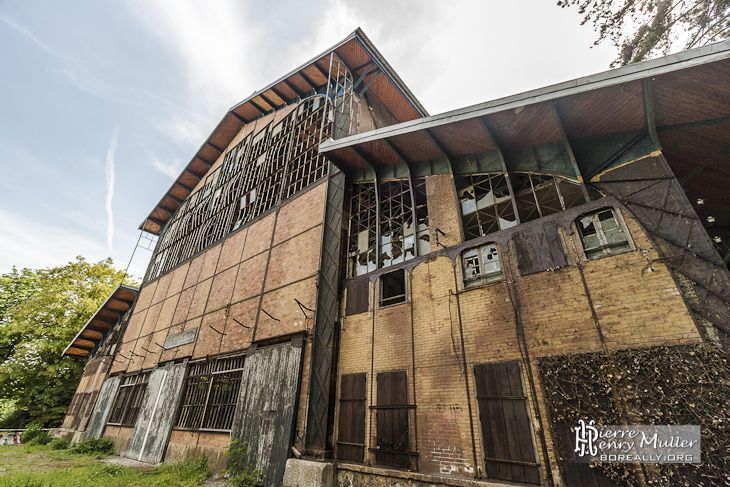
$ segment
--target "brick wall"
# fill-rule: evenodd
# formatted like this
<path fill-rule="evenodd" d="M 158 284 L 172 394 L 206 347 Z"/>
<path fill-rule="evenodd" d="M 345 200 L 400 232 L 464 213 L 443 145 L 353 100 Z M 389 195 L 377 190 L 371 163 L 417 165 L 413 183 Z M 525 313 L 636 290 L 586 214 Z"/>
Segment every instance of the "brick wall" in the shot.
<path fill-rule="evenodd" d="M 549 432 L 544 435 L 550 461 L 545 460 L 540 439 L 541 431 L 549 431 L 534 358 L 547 355 L 598 351 L 603 348 L 598 330 L 602 332 L 606 349 L 687 343 L 701 340 L 697 329 L 667 267 L 655 262 L 650 272 L 643 250 L 648 250 L 648 260 L 659 257 L 650 241 L 630 214 L 622 215 L 637 250 L 586 262 L 577 250 L 580 243 L 569 229 L 559 229 L 568 250 L 568 266 L 555 270 L 520 276 L 513 248 L 506 246 L 505 277 L 512 276 L 527 347 L 527 356 L 520 343 L 515 308 L 507 279 L 464 289 L 459 255 L 454 262 L 445 255 L 426 259 L 414 267 L 409 284 L 410 297 L 406 303 L 383 309 L 377 309 L 376 287 L 370 283 L 370 311 L 346 317 L 340 345 L 339 374 L 362 372 L 368 373 L 368 406 L 375 405 L 373 378 L 379 371 L 405 369 L 409 375 L 409 395 L 416 400 L 417 436 L 410 449 L 418 451 L 418 472 L 466 478 L 481 474 L 482 462 L 480 430 L 472 364 L 517 360 L 522 364 L 522 381 L 534 430 L 534 448 L 544 476 L 546 462 L 559 483 L 559 475 Z M 459 244 L 458 210 L 450 175 L 426 177 L 431 231 L 436 225 L 447 233 L 439 239 L 446 246 Z M 369 412 L 366 421 L 368 447 L 373 447 L 375 423 Z M 376 457 L 366 452 L 366 463 L 374 464 Z M 543 413 L 541 425 L 537 420 L 539 411 Z M 415 427 L 411 424 L 411 436 L 415 439 Z M 463 332 L 464 349 L 460 346 Z"/>

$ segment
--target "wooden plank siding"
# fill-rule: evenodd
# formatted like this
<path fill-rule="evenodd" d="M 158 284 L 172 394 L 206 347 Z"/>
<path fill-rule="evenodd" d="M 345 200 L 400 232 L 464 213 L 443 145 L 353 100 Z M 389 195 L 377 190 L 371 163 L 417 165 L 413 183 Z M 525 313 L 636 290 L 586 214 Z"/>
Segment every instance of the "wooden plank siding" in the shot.
<path fill-rule="evenodd" d="M 337 448 L 337 460 L 363 462 L 365 451 L 366 419 L 367 384 L 365 372 L 354 374 L 346 374 L 341 376 L 340 397 L 339 401 L 340 405 L 339 414 Z"/>
<path fill-rule="evenodd" d="M 522 276 L 568 265 L 555 224 L 548 223 L 543 225 L 533 226 L 515 234 L 513 240 L 520 272 Z"/>
<path fill-rule="evenodd" d="M 405 468 L 410 468 L 409 435 L 409 421 L 408 380 L 406 371 L 390 371 L 377 373 L 376 437 L 375 460 L 377 464 Z"/>
<path fill-rule="evenodd" d="M 527 410 L 527 401 L 520 376 L 520 364 L 516 361 L 474 365 L 473 369 L 475 378 L 479 418 L 483 445 L 482 449 L 485 477 L 505 480 L 537 484 L 540 480 L 539 466 L 537 466 L 530 419 Z"/>

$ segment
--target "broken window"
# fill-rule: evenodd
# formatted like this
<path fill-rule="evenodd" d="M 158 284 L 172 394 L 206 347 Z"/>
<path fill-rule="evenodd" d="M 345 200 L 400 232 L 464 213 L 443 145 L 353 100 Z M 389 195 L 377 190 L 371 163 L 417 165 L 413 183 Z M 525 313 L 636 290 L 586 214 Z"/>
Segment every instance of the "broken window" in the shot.
<path fill-rule="evenodd" d="M 499 246 L 496 244 L 489 244 L 473 248 L 466 251 L 462 254 L 465 285 L 472 286 L 501 279 L 502 277 L 502 270 L 499 252 Z"/>
<path fill-rule="evenodd" d="M 466 240 L 484 236 L 516 225 L 517 219 L 514 212 L 514 208 L 505 176 L 502 173 L 456 177 L 455 181 L 460 204 L 463 228 Z M 583 204 L 585 200 L 580 185 L 576 182 L 564 177 L 526 173 L 512 173 L 511 178 L 514 200 L 521 224 Z M 600 194 L 593 191 L 591 197 L 599 198 Z"/>
<path fill-rule="evenodd" d="M 457 191 L 461 208 L 462 220 L 466 240 L 483 236 L 514 226 L 516 222 L 513 207 L 505 177 L 501 173 L 491 175 L 469 176 L 456 178 Z"/>
<path fill-rule="evenodd" d="M 123 377 L 108 419 L 108 424 L 127 426 L 134 426 L 141 407 L 149 378 L 150 372 Z"/>
<path fill-rule="evenodd" d="M 183 394 L 179 413 L 175 427 L 179 429 L 187 429 L 221 431 L 230 431 L 238 399 L 245 355 L 205 362 L 192 364 L 185 381 Z"/>
<path fill-rule="evenodd" d="M 415 410 L 415 406 L 409 404 L 409 399 L 407 379 L 407 371 L 397 371 L 381 372 L 377 374 L 376 436 L 375 441 L 375 463 L 382 465 L 387 465 L 404 468 L 409 468 L 411 455 L 409 438 L 410 412 Z"/>
<path fill-rule="evenodd" d="M 588 259 L 595 259 L 607 255 L 619 253 L 631 250 L 631 245 L 627 236 L 627 232 L 615 210 L 608 208 L 579 217 L 576 221 L 576 226 L 581 237 L 584 253 Z"/>
<path fill-rule="evenodd" d="M 351 190 L 349 247 L 348 248 L 348 276 L 352 277 L 364 274 L 379 268 L 391 266 L 430 252 L 429 221 L 424 178 L 414 179 L 413 192 L 408 179 L 382 181 L 377 184 L 373 182 L 354 183 Z"/>
<path fill-rule="evenodd" d="M 402 268 L 385 274 L 380 277 L 380 299 L 379 303 L 381 307 L 406 302 L 406 287 L 405 272 Z"/>
<path fill-rule="evenodd" d="M 365 372 L 354 374 L 343 374 L 341 377 L 339 407 L 339 413 L 337 447 L 337 460 L 363 462 L 365 449 L 367 384 Z"/>
<path fill-rule="evenodd" d="M 371 182 L 353 184 L 350 205 L 350 225 L 348 255 L 348 275 L 353 276 L 361 275 L 376 269 L 375 245 L 376 241 L 376 203 L 375 183 Z"/>
<path fill-rule="evenodd" d="M 326 139 L 332 131 L 331 123 L 323 124 L 325 98 L 319 94 L 300 102 L 297 108 L 275 124 L 270 119 L 267 124 L 258 123 L 255 133 L 251 133 L 224 154 L 222 164 L 209 174 L 201 188 L 189 196 L 180 206 L 163 231 L 145 279 L 149 281 L 168 271 L 232 232 L 328 174 L 328 162 L 319 152 L 320 130 Z"/>

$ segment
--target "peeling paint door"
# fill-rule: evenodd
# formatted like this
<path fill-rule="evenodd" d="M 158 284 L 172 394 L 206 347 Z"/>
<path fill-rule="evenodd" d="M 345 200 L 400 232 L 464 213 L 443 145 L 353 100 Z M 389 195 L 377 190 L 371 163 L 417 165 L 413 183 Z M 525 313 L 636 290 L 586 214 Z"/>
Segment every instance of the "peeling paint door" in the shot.
<path fill-rule="evenodd" d="M 298 395 L 302 356 L 301 339 L 292 342 L 259 349 L 246 358 L 237 409 L 232 428 L 232 438 L 245 445 L 248 452 L 248 462 L 261 469 L 263 474 L 263 485 L 270 486 L 281 485 L 292 439 L 296 401 Z"/>
<path fill-rule="evenodd" d="M 180 395 L 187 363 L 179 364 L 169 364 L 163 368 L 159 368 L 153 371 L 150 377 L 144 399 L 125 456 L 140 461 L 152 463 L 158 463 L 162 461 L 171 431 L 177 404 Z"/>
<path fill-rule="evenodd" d="M 102 386 L 84 435 L 84 441 L 92 437 L 101 437 L 104 431 L 105 426 L 117 393 L 122 378 L 118 376 L 107 379 Z M 79 411 L 79 415 L 83 413 Z"/>

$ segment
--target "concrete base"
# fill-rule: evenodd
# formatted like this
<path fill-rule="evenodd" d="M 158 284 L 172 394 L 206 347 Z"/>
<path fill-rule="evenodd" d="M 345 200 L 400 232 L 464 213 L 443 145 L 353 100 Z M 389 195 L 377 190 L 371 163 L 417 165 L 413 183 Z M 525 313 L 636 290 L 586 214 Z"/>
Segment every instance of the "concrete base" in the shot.
<path fill-rule="evenodd" d="M 317 462 L 291 458 L 287 460 L 283 481 L 283 485 L 294 487 L 334 487 L 334 469 L 333 464 L 329 463 Z"/>

